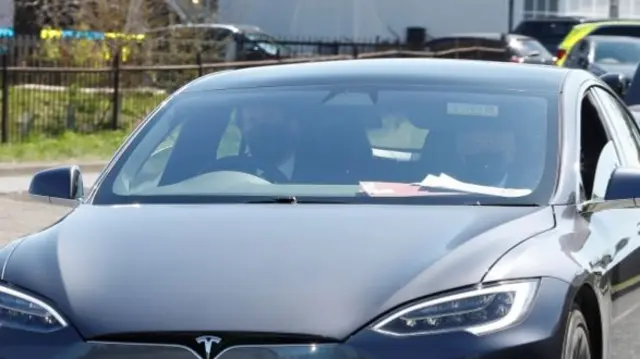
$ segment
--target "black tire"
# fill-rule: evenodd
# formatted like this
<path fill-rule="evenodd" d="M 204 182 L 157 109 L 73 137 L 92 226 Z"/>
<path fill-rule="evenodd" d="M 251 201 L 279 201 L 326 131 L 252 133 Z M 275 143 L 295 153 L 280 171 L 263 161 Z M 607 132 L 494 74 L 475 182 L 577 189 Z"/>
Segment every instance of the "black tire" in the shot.
<path fill-rule="evenodd" d="M 589 329 L 584 316 L 578 306 L 574 305 L 571 310 L 568 317 L 563 347 L 562 359 L 592 359 L 592 350 Z"/>

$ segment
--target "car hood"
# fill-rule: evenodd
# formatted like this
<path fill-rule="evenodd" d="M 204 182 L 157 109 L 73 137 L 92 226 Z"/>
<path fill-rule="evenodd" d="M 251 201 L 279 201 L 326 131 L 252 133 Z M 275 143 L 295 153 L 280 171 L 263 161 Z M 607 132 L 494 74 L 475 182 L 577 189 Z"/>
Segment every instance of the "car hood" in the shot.
<path fill-rule="evenodd" d="M 529 207 L 315 205 L 240 204 L 232 205 L 165 206 L 161 205 L 113 207 L 82 205 L 57 224 L 21 242 L 8 260 L 3 280 L 28 289 L 50 300 L 75 326 L 86 339 L 117 333 L 175 331 L 251 331 L 307 334 L 335 338 L 344 338 L 387 310 L 422 296 L 479 282 L 492 264 L 518 242 L 555 226 L 552 208 Z"/>

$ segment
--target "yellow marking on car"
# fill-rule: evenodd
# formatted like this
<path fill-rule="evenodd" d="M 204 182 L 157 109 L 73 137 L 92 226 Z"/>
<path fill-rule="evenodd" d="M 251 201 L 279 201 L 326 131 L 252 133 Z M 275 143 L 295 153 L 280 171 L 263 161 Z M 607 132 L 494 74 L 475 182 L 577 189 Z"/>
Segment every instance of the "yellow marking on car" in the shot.
<path fill-rule="evenodd" d="M 556 66 L 563 66 L 569 53 L 574 45 L 597 29 L 603 26 L 629 25 L 640 26 L 640 20 L 636 21 L 630 20 L 620 20 L 616 21 L 606 20 L 607 21 L 583 23 L 575 25 L 569 33 L 565 37 L 558 47 L 559 50 L 564 50 L 564 55 L 556 61 Z"/>
<path fill-rule="evenodd" d="M 629 279 L 617 284 L 612 286 L 612 293 L 616 293 L 629 288 L 640 283 L 640 274 Z"/>

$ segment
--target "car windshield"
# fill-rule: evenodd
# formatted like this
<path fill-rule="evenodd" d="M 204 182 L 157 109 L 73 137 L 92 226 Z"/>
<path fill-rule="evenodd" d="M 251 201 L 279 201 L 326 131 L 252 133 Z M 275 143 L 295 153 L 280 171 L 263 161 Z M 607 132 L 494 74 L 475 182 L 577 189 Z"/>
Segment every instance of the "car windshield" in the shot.
<path fill-rule="evenodd" d="M 470 88 L 371 85 L 367 86 L 296 86 L 208 91 L 178 93 L 151 116 L 129 143 L 99 186 L 93 199 L 93 204 L 244 202 L 257 198 L 296 198 L 298 203 L 323 200 L 344 203 L 378 202 L 426 204 L 430 203 L 469 204 L 497 203 L 531 205 L 548 203 L 555 185 L 557 148 L 557 98 L 555 94 L 509 90 L 498 91 Z"/>
<path fill-rule="evenodd" d="M 595 44 L 594 53 L 594 62 L 604 64 L 637 64 L 640 60 L 640 41 L 599 41 Z"/>

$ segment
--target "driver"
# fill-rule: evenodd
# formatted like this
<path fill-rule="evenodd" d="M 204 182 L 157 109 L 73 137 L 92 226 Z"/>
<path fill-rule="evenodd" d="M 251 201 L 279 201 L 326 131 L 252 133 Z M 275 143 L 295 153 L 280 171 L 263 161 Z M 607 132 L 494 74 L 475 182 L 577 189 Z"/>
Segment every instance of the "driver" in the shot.
<path fill-rule="evenodd" d="M 247 155 L 254 161 L 258 171 L 257 175 L 276 182 L 290 181 L 294 175 L 296 163 L 295 150 L 297 145 L 298 133 L 297 123 L 280 108 L 275 106 L 260 105 L 262 106 L 249 106 L 239 109 L 239 128 L 247 148 Z"/>
<path fill-rule="evenodd" d="M 507 128 L 500 126 L 493 127 L 489 126 L 476 127 L 471 125 L 456 134 L 456 151 L 462 163 L 462 181 L 479 185 L 506 188 L 509 183 L 509 168 L 515 157 L 516 143 L 515 134 Z"/>

